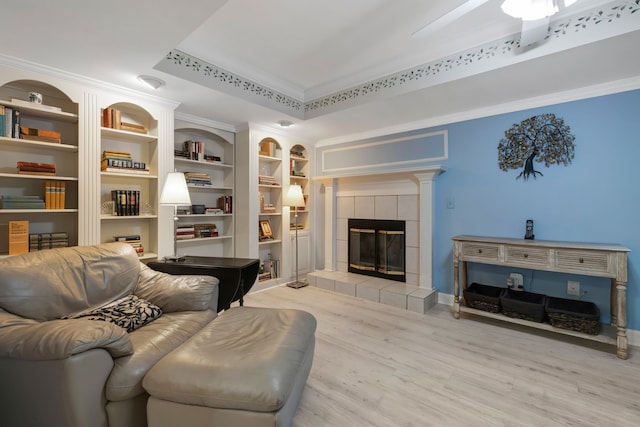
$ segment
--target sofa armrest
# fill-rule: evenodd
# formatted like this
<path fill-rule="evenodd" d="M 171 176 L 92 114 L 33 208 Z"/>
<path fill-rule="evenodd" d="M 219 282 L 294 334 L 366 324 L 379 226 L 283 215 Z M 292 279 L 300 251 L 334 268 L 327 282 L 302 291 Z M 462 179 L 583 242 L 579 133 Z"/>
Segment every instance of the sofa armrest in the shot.
<path fill-rule="evenodd" d="M 54 320 L 43 322 L 28 319 L 0 310 L 0 357 L 5 357 L 26 360 L 54 360 L 63 359 L 92 349 L 101 348 L 106 350 L 114 358 L 123 356 L 133 353 L 133 348 L 126 331 L 122 328 L 110 323 L 83 319 L 76 319 Z"/>
<path fill-rule="evenodd" d="M 156 271 L 143 264 L 141 268 L 139 279 L 134 294 L 159 306 L 165 313 L 183 311 L 200 311 L 210 308 L 217 312 L 218 288 L 219 280 L 213 276 L 195 275 L 173 275 Z"/>

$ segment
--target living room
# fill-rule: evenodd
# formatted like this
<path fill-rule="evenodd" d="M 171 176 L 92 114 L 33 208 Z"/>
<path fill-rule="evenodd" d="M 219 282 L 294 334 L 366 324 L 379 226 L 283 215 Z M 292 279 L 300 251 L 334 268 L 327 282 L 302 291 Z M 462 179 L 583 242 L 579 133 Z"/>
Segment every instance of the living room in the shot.
<path fill-rule="evenodd" d="M 307 115 L 283 107 L 208 81 L 194 83 L 194 70 L 168 62 L 168 53 L 181 48 L 181 41 L 226 2 L 199 2 L 193 7 L 207 15 L 197 19 L 167 6 L 180 23 L 159 36 L 157 46 L 138 33 L 143 50 L 127 49 L 112 66 L 122 75 L 129 55 L 147 64 L 146 68 L 128 69 L 126 79 L 107 79 L 103 71 L 114 54 L 105 50 L 105 57 L 86 60 L 89 47 L 63 49 L 64 41 L 57 42 L 55 52 L 30 54 L 31 43 L 42 42 L 49 29 L 40 16 L 35 22 L 35 36 L 0 49 L 0 86 L 17 81 L 38 81 L 59 89 L 79 111 L 77 146 L 82 141 L 78 164 L 77 244 L 101 243 L 105 234 L 100 208 L 103 203 L 96 160 L 102 153 L 100 129 L 96 128 L 103 107 L 117 103 L 142 105 L 154 118 L 158 144 L 165 151 L 157 153 L 158 194 L 167 173 L 173 170 L 174 119 L 187 119 L 235 136 L 235 151 L 243 143 L 257 144 L 258 140 L 238 138 L 244 132 L 273 137 L 287 149 L 298 143 L 307 146 L 311 166 L 307 236 L 311 236 L 307 255 L 308 272 L 347 272 L 346 218 L 333 216 L 349 197 L 371 212 L 386 207 L 394 180 L 436 169 L 425 205 L 430 211 L 429 233 L 412 256 L 428 262 L 410 267 L 408 284 L 434 292 L 437 318 L 444 306 L 451 323 L 456 321 L 450 312 L 455 300 L 453 238 L 461 235 L 524 239 L 527 219 L 533 221 L 534 244 L 538 241 L 617 244 L 627 248 L 625 325 L 631 362 L 640 344 L 640 293 L 635 285 L 640 274 L 640 231 L 635 223 L 638 200 L 636 164 L 640 151 L 637 141 L 640 100 L 639 63 L 633 52 L 640 36 L 639 13 L 621 12 L 622 18 L 585 25 L 586 40 L 579 45 L 555 47 L 553 39 L 538 51 L 532 49 L 527 60 L 486 59 L 456 66 L 402 85 L 349 99 L 344 88 L 338 100 L 315 109 L 309 101 Z M 611 323 L 615 317 L 611 278 L 469 262 L 466 281 L 506 286 L 510 273 L 522 274 L 524 291 L 567 298 L 567 282 L 580 282 L 578 299 L 598 305 L 601 323 Z M 524 161 L 503 167 L 501 145 L 509 130 L 531 118 L 551 115 L 562 122 L 565 132 L 572 137 L 568 156 L 543 152 L 526 172 Z M 235 199 L 250 215 L 235 212 L 234 257 L 263 257 L 258 240 L 257 201 L 247 195 L 254 189 L 243 181 L 247 176 L 235 179 Z M 172 255 L 174 249 L 172 208 L 158 206 L 156 256 Z M 266 287 L 283 285 L 294 277 L 294 245 L 286 227 L 281 226 L 282 243 L 278 253 L 285 265 L 282 277 Z M 160 76 L 166 85 L 157 90 L 136 88 L 133 82 L 139 73 Z M 77 14 L 65 11 L 68 20 L 87 27 L 97 12 L 89 6 L 78 6 Z M 638 8 L 638 1 L 591 2 L 588 9 Z M 234 151 L 235 173 L 256 167 L 258 159 Z M 416 197 L 421 192 L 420 177 L 407 178 L 410 187 L 392 195 Z M 382 78 L 424 65 L 417 62 L 368 79 L 381 84 Z M 352 180 L 368 179 L 372 188 L 362 193 L 353 192 Z M 273 303 L 267 292 L 254 294 L 255 305 Z M 469 45 L 464 52 L 480 51 L 491 43 Z M 292 212 L 282 204 L 282 224 L 287 224 Z M 8 22 L 0 32 L 8 38 L 16 24 Z M 232 60 L 220 57 L 220 69 L 231 68 Z M 571 75 L 554 71 L 553 67 L 563 63 Z M 239 74 L 246 84 L 257 80 L 253 75 Z M 423 62 L 431 65 L 457 57 L 442 55 L 443 59 Z M 27 16 L 27 10 L 16 5 L 15 16 Z M 362 88 L 368 80 L 359 80 L 347 88 Z M 295 123 L 289 128 L 276 123 L 284 119 Z M 419 234 L 427 231 L 420 216 Z M 180 244 L 181 251 L 188 252 L 189 244 Z M 168 16 L 154 9 L 153 17 Z M 533 342 L 539 343 L 541 338 L 531 333 Z M 64 55 L 69 55 L 69 66 L 64 66 Z M 92 63 L 78 69 L 76 62 Z M 68 38 L 78 39 L 76 28 Z M 114 45 L 123 44 L 116 33 Z M 413 153 L 413 141 L 421 150 Z M 182 74 L 192 73 L 188 82 Z M 255 290 L 265 289 L 256 282 Z"/>

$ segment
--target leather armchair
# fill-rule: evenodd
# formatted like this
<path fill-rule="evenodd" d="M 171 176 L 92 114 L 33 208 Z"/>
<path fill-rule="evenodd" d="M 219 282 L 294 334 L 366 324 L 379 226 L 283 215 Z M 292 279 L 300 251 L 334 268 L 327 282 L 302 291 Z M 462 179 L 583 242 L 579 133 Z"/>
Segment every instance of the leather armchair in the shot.
<path fill-rule="evenodd" d="M 90 426 L 146 426 L 146 404 L 148 396 L 142 387 L 142 379 L 155 363 L 217 317 L 218 279 L 208 276 L 175 276 L 153 271 L 140 262 L 134 250 L 127 244 L 111 243 L 102 245 L 55 249 L 15 256 L 0 261 L 0 425 L 17 426 L 85 427 Z M 61 318 L 101 306 L 128 295 L 135 295 L 160 307 L 163 313 L 159 318 L 129 333 L 115 324 L 82 318 L 64 319 Z"/>

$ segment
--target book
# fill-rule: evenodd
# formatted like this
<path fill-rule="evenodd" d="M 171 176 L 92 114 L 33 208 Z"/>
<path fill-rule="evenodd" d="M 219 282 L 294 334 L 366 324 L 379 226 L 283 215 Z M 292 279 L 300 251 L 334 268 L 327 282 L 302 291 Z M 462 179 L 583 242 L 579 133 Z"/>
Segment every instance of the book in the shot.
<path fill-rule="evenodd" d="M 27 253 L 29 252 L 29 221 L 9 221 L 8 225 L 9 231 L 9 255 L 13 255 Z"/>
<path fill-rule="evenodd" d="M 61 143 L 61 138 L 56 138 L 44 136 L 32 135 L 26 135 L 22 134 L 24 135 L 19 135 L 19 139 L 35 141 L 41 142 L 56 143 Z"/>
<path fill-rule="evenodd" d="M 140 169 L 124 167 L 115 167 L 110 166 L 106 167 L 101 167 L 101 171 L 104 172 L 111 172 L 127 174 L 149 175 L 150 171 L 147 169 Z"/>
<path fill-rule="evenodd" d="M 149 132 L 147 130 L 144 126 L 132 123 L 125 122 L 121 122 L 120 125 L 120 129 L 139 133 L 146 134 Z"/>
<path fill-rule="evenodd" d="M 23 135 L 37 136 L 53 138 L 61 138 L 60 132 L 51 130 L 47 130 L 35 128 L 31 128 L 24 126 L 20 126 L 20 134 Z"/>
<path fill-rule="evenodd" d="M 114 241 L 119 242 L 139 242 L 141 238 L 142 237 L 138 234 L 133 234 L 129 235 L 118 235 L 114 236 Z"/>

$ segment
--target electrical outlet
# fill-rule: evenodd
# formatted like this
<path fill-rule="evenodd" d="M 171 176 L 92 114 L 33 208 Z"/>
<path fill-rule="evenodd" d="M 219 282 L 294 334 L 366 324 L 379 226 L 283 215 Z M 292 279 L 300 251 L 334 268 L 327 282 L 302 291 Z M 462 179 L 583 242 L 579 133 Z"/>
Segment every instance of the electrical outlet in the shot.
<path fill-rule="evenodd" d="M 570 279 L 567 283 L 567 294 L 570 295 L 576 296 L 580 296 L 580 282 L 576 281 L 572 281 Z"/>
<path fill-rule="evenodd" d="M 523 275 L 518 273 L 510 273 L 508 280 L 508 286 L 513 289 L 516 290 L 523 290 Z"/>

